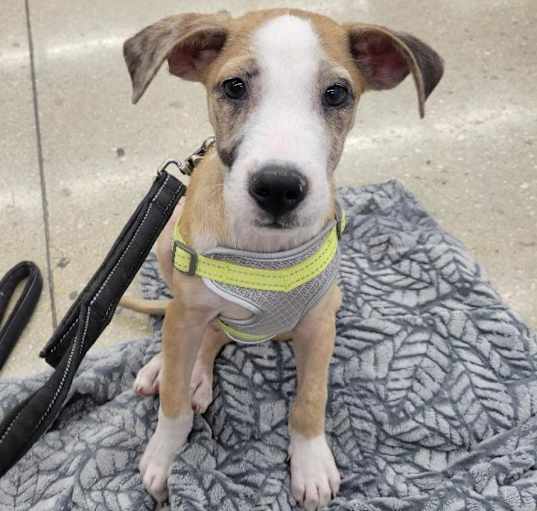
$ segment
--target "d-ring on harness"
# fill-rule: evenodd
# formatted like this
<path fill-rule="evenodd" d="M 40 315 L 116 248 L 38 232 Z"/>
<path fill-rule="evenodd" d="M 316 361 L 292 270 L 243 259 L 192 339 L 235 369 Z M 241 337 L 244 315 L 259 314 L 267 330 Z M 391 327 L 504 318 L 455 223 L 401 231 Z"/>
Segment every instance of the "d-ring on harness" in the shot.
<path fill-rule="evenodd" d="M 0 477 L 8 471 L 52 425 L 60 413 L 68 397 L 68 393 L 77 370 L 85 355 L 111 320 L 120 299 L 135 276 L 180 199 L 186 193 L 186 186 L 166 171 L 173 164 L 184 174 L 189 175 L 214 141 L 212 136 L 192 155 L 184 161 L 168 160 L 161 167 L 149 191 L 130 218 L 99 268 L 69 310 L 45 347 L 40 354 L 55 370 L 43 387 L 38 390 L 13 409 L 0 424 Z M 21 297 L 0 331 L 0 369 L 28 320 L 39 297 L 41 282 L 39 271 L 33 263 L 21 263 L 10 270 L 0 282 L 0 321 L 7 308 L 7 304 L 19 282 L 27 277 L 28 281 Z"/>

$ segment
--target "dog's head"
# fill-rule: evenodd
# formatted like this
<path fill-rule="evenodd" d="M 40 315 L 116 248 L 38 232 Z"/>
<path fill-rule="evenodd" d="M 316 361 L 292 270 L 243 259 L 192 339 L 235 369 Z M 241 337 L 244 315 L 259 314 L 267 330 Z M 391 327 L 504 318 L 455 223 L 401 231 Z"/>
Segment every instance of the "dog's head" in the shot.
<path fill-rule="evenodd" d="M 225 13 L 211 14 L 184 14 L 166 18 L 146 28 L 125 42 L 124 54 L 133 84 L 133 102 L 137 102 L 164 61 L 168 61 L 169 71 L 178 77 L 203 83 L 207 90 L 210 119 L 215 131 L 218 154 L 224 165 L 224 201 L 227 218 L 238 236 L 263 236 L 273 248 L 270 238 L 304 240 L 320 230 L 327 217 L 333 214 L 334 200 L 333 173 L 341 155 L 346 136 L 353 124 L 357 104 L 364 91 L 387 89 L 397 86 L 408 74 L 412 74 L 417 91 L 420 115 L 424 116 L 424 102 L 441 78 L 443 71 L 443 61 L 434 50 L 413 36 L 378 26 L 362 24 L 339 24 L 323 16 L 299 10 L 270 10 L 250 13 L 240 18 L 232 18 Z"/>

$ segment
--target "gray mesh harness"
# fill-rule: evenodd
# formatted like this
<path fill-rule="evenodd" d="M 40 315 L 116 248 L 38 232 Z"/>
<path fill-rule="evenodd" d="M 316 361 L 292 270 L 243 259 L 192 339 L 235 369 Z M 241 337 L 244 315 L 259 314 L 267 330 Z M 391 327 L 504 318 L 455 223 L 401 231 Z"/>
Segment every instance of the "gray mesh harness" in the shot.
<path fill-rule="evenodd" d="M 278 335 L 292 331 L 309 310 L 319 302 L 329 289 L 337 277 L 339 265 L 340 252 L 338 247 L 334 256 L 322 272 L 312 279 L 288 292 L 268 291 L 226 284 L 204 277 L 202 280 L 209 289 L 230 302 L 240 305 L 252 313 L 248 319 L 237 319 L 221 316 L 218 319 L 226 335 L 234 341 L 246 343 L 255 343 L 269 340 Z M 289 268 L 296 265 L 318 251 L 335 226 L 339 237 L 341 230 L 340 209 L 338 204 L 338 217 L 332 221 L 314 238 L 303 245 L 291 250 L 275 253 L 258 253 L 218 247 L 204 252 L 206 256 L 254 268 L 275 269 Z"/>

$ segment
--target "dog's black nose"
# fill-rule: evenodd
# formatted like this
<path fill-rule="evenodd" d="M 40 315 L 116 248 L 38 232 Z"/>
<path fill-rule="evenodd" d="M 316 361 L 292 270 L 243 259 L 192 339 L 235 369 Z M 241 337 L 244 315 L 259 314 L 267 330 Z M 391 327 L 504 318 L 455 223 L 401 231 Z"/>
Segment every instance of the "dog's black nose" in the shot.
<path fill-rule="evenodd" d="M 251 176 L 249 186 L 249 193 L 261 208 L 276 217 L 291 211 L 297 207 L 300 202 L 304 199 L 307 191 L 307 182 L 304 176 L 299 172 L 293 168 L 271 165 L 273 166 L 266 166 Z"/>

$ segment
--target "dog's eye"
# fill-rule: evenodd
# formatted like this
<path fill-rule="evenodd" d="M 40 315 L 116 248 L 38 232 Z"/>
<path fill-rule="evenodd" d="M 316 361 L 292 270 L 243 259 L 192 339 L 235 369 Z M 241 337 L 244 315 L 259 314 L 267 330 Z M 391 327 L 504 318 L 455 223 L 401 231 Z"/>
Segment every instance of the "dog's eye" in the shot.
<path fill-rule="evenodd" d="M 338 107 L 342 105 L 346 102 L 349 95 L 349 91 L 344 85 L 334 84 L 329 87 L 324 91 L 323 98 L 325 104 L 330 107 Z"/>
<path fill-rule="evenodd" d="M 232 78 L 224 81 L 222 85 L 224 93 L 231 99 L 236 100 L 242 99 L 246 94 L 246 85 L 242 79 L 238 78 Z"/>

